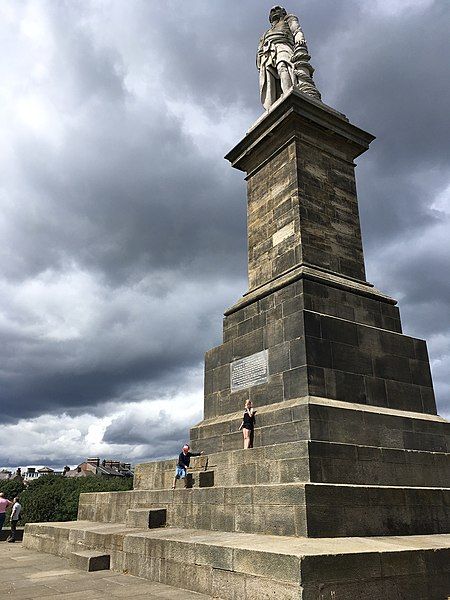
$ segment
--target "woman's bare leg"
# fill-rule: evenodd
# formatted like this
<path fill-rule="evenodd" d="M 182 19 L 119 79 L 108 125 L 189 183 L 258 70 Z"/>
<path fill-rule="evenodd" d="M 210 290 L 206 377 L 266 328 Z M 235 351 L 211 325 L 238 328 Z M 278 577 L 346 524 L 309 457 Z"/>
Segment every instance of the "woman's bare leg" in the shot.
<path fill-rule="evenodd" d="M 248 449 L 250 445 L 250 430 L 243 428 L 244 447 L 244 449 Z"/>

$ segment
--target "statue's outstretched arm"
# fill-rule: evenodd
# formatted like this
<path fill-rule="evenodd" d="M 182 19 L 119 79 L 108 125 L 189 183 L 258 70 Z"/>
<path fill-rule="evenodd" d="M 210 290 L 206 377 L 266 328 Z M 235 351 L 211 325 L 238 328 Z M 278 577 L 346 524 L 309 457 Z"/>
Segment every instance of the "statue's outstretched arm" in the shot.
<path fill-rule="evenodd" d="M 306 46 L 306 40 L 298 19 L 295 15 L 289 15 L 285 18 L 287 22 L 293 35 L 295 44 L 302 46 Z"/>

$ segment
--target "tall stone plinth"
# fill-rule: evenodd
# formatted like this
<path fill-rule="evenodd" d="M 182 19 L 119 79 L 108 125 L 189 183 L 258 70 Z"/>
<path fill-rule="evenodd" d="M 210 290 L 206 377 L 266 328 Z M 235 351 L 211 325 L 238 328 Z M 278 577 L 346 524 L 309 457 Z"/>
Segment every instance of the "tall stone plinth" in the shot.
<path fill-rule="evenodd" d="M 191 430 L 191 447 L 207 454 L 192 461 L 188 489 L 171 489 L 176 461 L 159 461 L 136 466 L 133 491 L 81 494 L 77 522 L 26 525 L 24 546 L 65 556 L 81 550 L 96 550 L 110 557 L 111 568 L 225 600 L 442 600 L 450 596 L 450 423 L 437 415 L 425 341 L 403 335 L 396 301 L 366 282 L 355 184 L 353 160 L 367 149 L 374 137 L 349 123 L 345 116 L 294 90 L 271 108 L 228 155 L 232 165 L 246 173 L 248 189 L 249 291 L 224 314 L 223 343 L 205 354 L 205 419 Z M 258 412 L 253 448 L 243 450 L 240 425 L 244 403 L 250 397 Z M 154 529 L 155 522 L 167 526 Z"/>

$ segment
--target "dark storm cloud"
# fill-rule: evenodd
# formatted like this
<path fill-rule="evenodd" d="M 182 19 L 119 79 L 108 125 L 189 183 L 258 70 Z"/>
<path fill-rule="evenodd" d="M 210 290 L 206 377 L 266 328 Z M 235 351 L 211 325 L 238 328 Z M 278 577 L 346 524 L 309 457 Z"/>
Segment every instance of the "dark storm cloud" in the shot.
<path fill-rule="evenodd" d="M 158 397 L 182 389 L 188 369 L 201 364 L 203 351 L 220 342 L 221 312 L 245 290 L 245 184 L 241 173 L 233 172 L 222 157 L 260 114 L 254 58 L 258 39 L 267 27 L 267 15 L 273 1 L 250 0 L 232 2 L 193 0 L 188 3 L 133 0 L 127 3 L 28 2 L 14 9 L 18 14 L 5 23 L 5 46 L 13 59 L 1 68 L 2 80 L 15 92 L 5 124 L 4 173 L 0 191 L 5 203 L 0 220 L 1 246 L 0 399 L 8 419 L 66 410 L 75 414 L 87 407 L 99 415 L 105 402 Z M 449 2 L 358 2 L 354 0 L 286 2 L 286 8 L 301 17 L 324 101 L 347 114 L 352 121 L 378 136 L 370 151 L 358 160 L 358 189 L 369 279 L 385 292 L 400 296 L 405 332 L 430 339 L 430 350 L 441 408 L 448 411 L 444 391 L 449 379 L 450 332 L 441 326 L 450 310 L 450 295 L 445 275 L 450 269 L 448 242 L 435 231 L 449 231 L 448 213 L 434 204 L 450 185 L 448 158 L 449 120 L 448 31 Z M 126 414 L 109 426 L 104 438 L 112 443 L 140 443 L 142 431 L 133 426 L 123 439 L 128 423 Z M 148 430 L 157 431 L 160 423 L 156 418 Z"/>

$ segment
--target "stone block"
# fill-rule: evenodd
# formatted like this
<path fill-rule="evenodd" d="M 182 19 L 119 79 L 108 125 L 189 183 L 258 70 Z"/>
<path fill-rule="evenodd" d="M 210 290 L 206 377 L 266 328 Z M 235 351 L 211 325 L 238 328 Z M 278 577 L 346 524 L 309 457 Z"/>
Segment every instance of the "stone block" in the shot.
<path fill-rule="evenodd" d="M 329 341 L 313 337 L 307 336 L 305 337 L 306 357 L 307 364 L 319 367 L 332 368 L 332 363 L 331 346 Z"/>
<path fill-rule="evenodd" d="M 429 363 L 424 361 L 414 359 L 410 359 L 409 363 L 411 374 L 412 383 L 422 386 L 432 388 L 432 382 L 430 368 Z"/>
<path fill-rule="evenodd" d="M 262 412 L 257 413 L 256 419 L 256 423 L 258 427 L 270 426 L 275 424 L 288 423 L 292 421 L 292 412 L 290 407 L 288 408 L 283 408 L 279 410 L 275 413 L 272 411 L 264 413 Z"/>
<path fill-rule="evenodd" d="M 420 391 L 422 402 L 422 408 L 424 413 L 433 414 L 437 414 L 436 403 L 433 389 L 429 388 L 420 387 Z"/>
<path fill-rule="evenodd" d="M 304 337 L 303 337 L 290 341 L 290 367 L 293 369 L 302 366 L 306 365 L 306 347 Z"/>
<path fill-rule="evenodd" d="M 295 532 L 294 507 L 286 505 L 281 506 L 259 505 L 253 505 L 246 510 L 245 507 L 236 511 L 235 531 L 246 533 L 264 533 L 269 535 L 294 536 Z"/>
<path fill-rule="evenodd" d="M 287 341 L 293 340 L 302 337 L 304 334 L 304 328 L 303 311 L 298 311 L 298 312 L 291 314 L 283 319 L 284 340 Z"/>
<path fill-rule="evenodd" d="M 381 349 L 385 354 L 401 356 L 414 359 L 415 355 L 415 350 L 413 338 L 398 334 L 393 333 L 386 331 L 380 331 L 380 335 Z"/>
<path fill-rule="evenodd" d="M 214 569 L 218 569 L 232 571 L 233 569 L 233 549 L 216 545 L 202 544 L 195 544 L 195 563 L 204 566 L 212 567 Z"/>
<path fill-rule="evenodd" d="M 415 352 L 415 358 L 422 361 L 428 362 L 429 360 L 426 341 L 418 339 L 413 339 Z"/>
<path fill-rule="evenodd" d="M 254 329 L 253 324 L 253 318 L 250 318 L 238 324 L 237 329 L 237 336 L 239 337 L 251 332 Z"/>
<path fill-rule="evenodd" d="M 241 486 L 228 488 L 225 490 L 224 501 L 225 505 L 230 505 L 251 506 L 252 502 L 252 489 L 251 485 L 248 486 L 242 485 Z M 251 468 L 256 474 L 256 465 L 251 463 Z"/>
<path fill-rule="evenodd" d="M 80 551 L 70 553 L 69 564 L 78 569 L 90 572 L 92 571 L 109 570 L 110 566 L 110 555 L 101 553 L 94 550 L 78 550 Z"/>
<path fill-rule="evenodd" d="M 304 319 L 305 335 L 311 336 L 319 338 L 323 337 L 322 334 L 322 330 L 321 325 L 323 317 L 316 313 L 308 311 L 304 311 Z"/>
<path fill-rule="evenodd" d="M 322 397 L 326 396 L 326 391 L 325 376 L 324 369 L 319 367 L 307 365 L 308 392 L 310 395 Z"/>
<path fill-rule="evenodd" d="M 222 365 L 212 370 L 212 375 L 213 379 L 212 382 L 212 386 L 213 392 L 218 392 L 222 390 L 230 389 L 230 370 L 229 365 Z"/>
<path fill-rule="evenodd" d="M 237 338 L 238 339 L 233 340 L 233 358 L 234 360 L 248 356 L 261 351 L 264 349 L 263 328 L 261 328 L 247 334 Z"/>
<path fill-rule="evenodd" d="M 279 344 L 283 343 L 284 339 L 283 321 L 280 319 L 275 321 L 269 322 L 264 328 L 264 348 L 270 348 Z"/>
<path fill-rule="evenodd" d="M 216 510 L 214 516 L 211 520 L 211 529 L 217 531 L 235 531 L 235 506 L 229 506 L 225 505 L 219 509 L 221 510 Z"/>
<path fill-rule="evenodd" d="M 245 587 L 246 579 L 244 574 L 228 570 L 216 569 L 212 569 L 211 590 L 211 595 L 215 598 L 222 598 L 225 600 L 240 600 L 246 597 Z"/>
<path fill-rule="evenodd" d="M 387 577 L 407 575 L 416 575 L 420 573 L 425 574 L 426 570 L 426 565 L 423 554 L 411 551 L 406 551 L 401 553 L 391 553 L 381 556 L 381 566 L 383 576 Z"/>
<path fill-rule="evenodd" d="M 214 486 L 214 472 L 213 470 L 209 470 L 207 471 L 203 471 L 199 472 L 198 476 L 199 482 L 199 487 L 210 487 Z"/>
<path fill-rule="evenodd" d="M 280 507 L 285 506 L 301 505 L 305 504 L 305 486 L 301 484 L 291 485 L 283 485 L 262 486 L 257 486 L 253 488 L 253 504 L 259 506 L 268 505 L 272 505 Z"/>
<path fill-rule="evenodd" d="M 280 373 L 286 371 L 290 368 L 290 364 L 289 343 L 285 342 L 269 349 L 269 374 Z"/>
<path fill-rule="evenodd" d="M 280 461 L 279 470 L 279 482 L 281 483 L 302 482 L 310 481 L 310 467 L 308 458 L 299 458 L 297 459 L 292 459 Z"/>
<path fill-rule="evenodd" d="M 285 399 L 291 399 L 300 398 L 308 394 L 308 376 L 307 367 L 297 367 L 299 368 L 292 369 L 283 373 L 283 391 Z"/>
<path fill-rule="evenodd" d="M 335 381 L 336 399 L 342 400 L 348 402 L 352 402 L 361 404 L 365 404 L 367 400 L 364 375 L 341 371 L 333 371 Z"/>
<path fill-rule="evenodd" d="M 367 401 L 368 404 L 379 406 L 387 406 L 388 399 L 387 401 L 386 381 L 383 379 L 369 376 L 365 376 L 365 385 Z"/>
<path fill-rule="evenodd" d="M 245 600 L 298 600 L 299 596 L 299 586 L 296 584 L 291 584 L 278 581 L 273 579 L 254 577 L 246 577 L 245 594 Z"/>
<path fill-rule="evenodd" d="M 309 416 L 309 406 L 306 404 L 297 404 L 291 408 L 292 420 L 295 421 L 302 421 L 308 418 Z"/>
<path fill-rule="evenodd" d="M 373 373 L 372 359 L 370 355 L 362 351 L 358 348 L 337 342 L 331 342 L 332 362 L 332 368 L 338 370 L 351 373 L 367 375 L 372 375 Z"/>
<path fill-rule="evenodd" d="M 268 383 L 262 385 L 250 387 L 250 398 L 255 406 L 261 406 L 271 404 L 276 404 L 283 401 L 284 397 L 283 378 L 282 374 L 269 375 Z"/>
<path fill-rule="evenodd" d="M 379 357 L 375 357 L 373 362 L 374 368 L 374 375 L 385 379 L 389 379 L 397 381 L 402 381 L 407 383 L 411 383 L 411 374 L 409 360 L 405 357 L 389 355 Z"/>
<path fill-rule="evenodd" d="M 322 582 L 327 581 L 358 580 L 366 581 L 375 578 L 380 578 L 382 571 L 381 559 L 379 554 L 374 552 L 366 552 L 362 554 L 350 553 L 352 554 L 307 556 L 303 557 L 301 563 L 301 581 L 302 585 L 316 581 Z"/>
<path fill-rule="evenodd" d="M 277 581 L 294 582 L 298 581 L 299 575 L 300 561 L 296 556 L 282 555 L 275 553 L 275 552 L 235 548 L 233 552 L 233 570 L 258 577 L 264 577 L 271 578 L 275 573 Z"/>
<path fill-rule="evenodd" d="M 354 346 L 358 346 L 358 336 L 356 324 L 351 322 L 335 318 L 322 316 L 321 321 L 322 338 L 328 340 Z"/>

